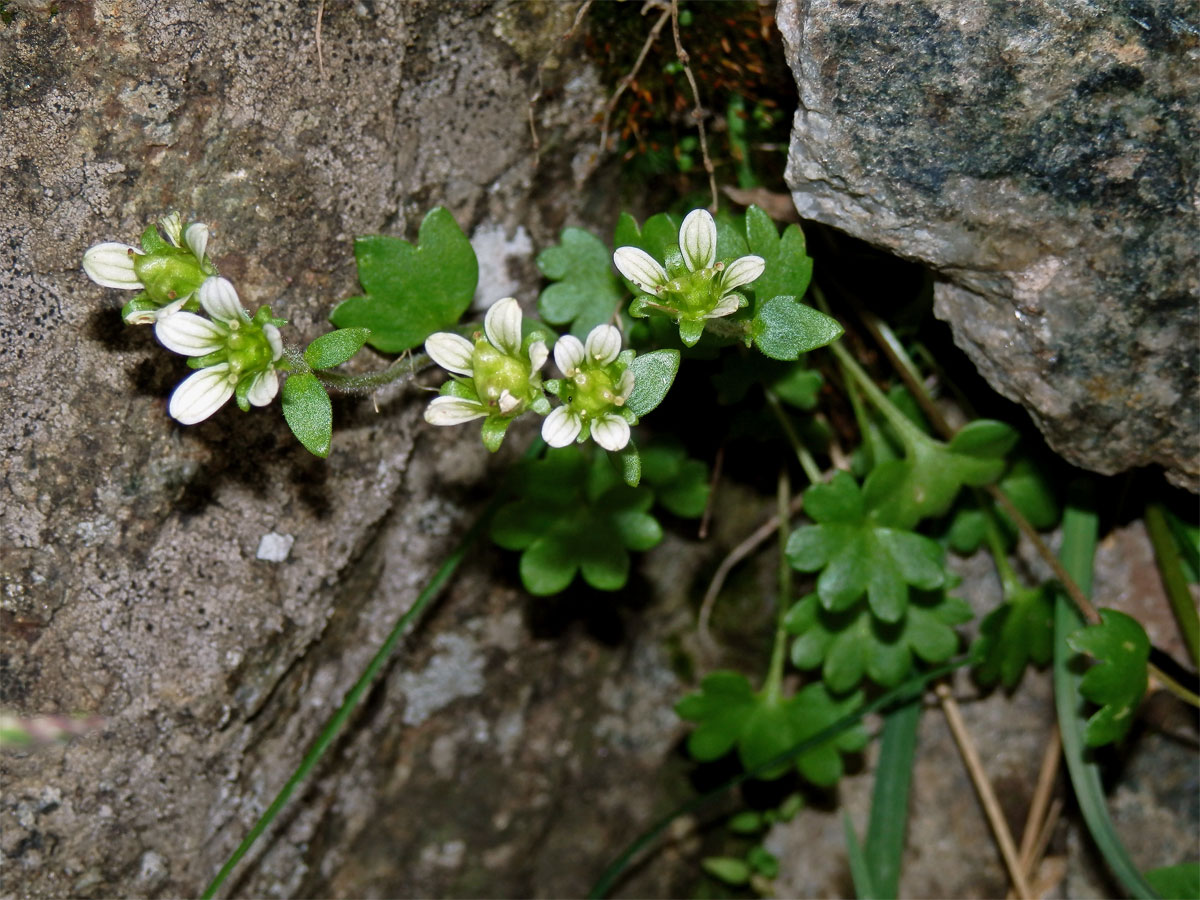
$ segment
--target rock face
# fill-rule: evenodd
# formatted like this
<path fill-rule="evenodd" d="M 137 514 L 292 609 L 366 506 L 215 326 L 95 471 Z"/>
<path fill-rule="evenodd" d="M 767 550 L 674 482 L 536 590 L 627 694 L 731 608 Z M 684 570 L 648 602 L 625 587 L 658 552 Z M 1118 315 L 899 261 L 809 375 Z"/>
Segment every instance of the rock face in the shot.
<path fill-rule="evenodd" d="M 787 180 L 799 213 L 933 266 L 943 279 L 935 287 L 936 314 L 951 324 L 957 341 L 997 391 L 1025 405 L 1056 450 L 1077 464 L 1107 474 L 1156 462 L 1173 482 L 1200 489 L 1197 168 L 1200 123 L 1195 98 L 1200 92 L 1200 6 L 1193 2 L 980 2 L 849 3 L 832 0 L 781 0 L 777 15 L 800 96 L 791 143 Z"/>
<path fill-rule="evenodd" d="M 497 233 L 528 249 L 549 243 L 577 201 L 571 154 L 597 140 L 592 118 L 605 94 L 580 54 L 544 71 L 540 167 L 531 149 L 527 107 L 536 66 L 570 26 L 576 7 L 559 3 L 231 2 L 217 5 L 136 0 L 122 3 L 9 3 L 0 20 L 0 382 L 5 398 L 0 489 L 0 711 L 100 715 L 103 727 L 68 744 L 0 752 L 0 837 L 6 896 L 197 896 L 284 781 L 359 672 L 474 516 L 495 467 L 471 430 L 433 429 L 419 420 L 426 395 L 411 390 L 335 402 L 334 452 L 326 463 L 305 454 L 274 407 L 244 415 L 230 405 L 204 424 L 184 429 L 166 417 L 166 397 L 188 369 L 155 343 L 150 329 L 122 326 L 119 294 L 92 285 L 79 268 L 84 249 L 102 240 L 128 241 L 172 207 L 215 226 L 210 251 L 251 309 L 265 302 L 290 323 L 284 338 L 297 344 L 323 333 L 331 304 L 355 292 L 351 238 L 378 230 L 413 238 L 423 211 L 440 203 L 495 248 Z M 537 637 L 515 591 L 490 585 L 486 572 L 504 560 L 483 548 L 433 616 L 401 651 L 364 710 L 230 884 L 242 896 L 512 894 L 578 894 L 653 807 L 658 769 L 673 737 L 669 709 L 679 690 L 649 628 L 618 650 L 571 629 Z M 547 835 L 585 827 L 590 840 L 569 853 Z M 512 272 L 527 303 L 536 287 L 529 258 Z"/>

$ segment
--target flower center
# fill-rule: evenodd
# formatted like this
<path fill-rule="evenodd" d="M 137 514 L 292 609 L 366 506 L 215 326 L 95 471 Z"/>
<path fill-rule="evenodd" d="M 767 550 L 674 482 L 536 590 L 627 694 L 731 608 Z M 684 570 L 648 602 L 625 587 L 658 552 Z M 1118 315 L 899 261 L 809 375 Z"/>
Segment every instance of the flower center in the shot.
<path fill-rule="evenodd" d="M 531 396 L 530 379 L 532 368 L 529 362 L 504 354 L 491 345 L 485 338 L 476 341 L 472 359 L 473 380 L 480 401 L 490 406 L 499 406 L 502 394 L 506 391 L 517 400 L 517 405 L 505 412 L 515 415 L 523 411 Z"/>
<path fill-rule="evenodd" d="M 718 276 L 720 270 L 718 266 L 691 272 L 686 272 L 674 278 L 663 287 L 661 295 L 666 303 L 681 313 L 687 318 L 702 316 L 715 308 L 721 298 Z"/>
<path fill-rule="evenodd" d="M 572 378 L 568 380 L 569 390 L 567 401 L 571 408 L 584 419 L 593 418 L 606 412 L 616 405 L 620 405 L 623 401 L 617 396 L 612 378 L 603 369 L 595 368 L 577 370 Z"/>
<path fill-rule="evenodd" d="M 233 330 L 226 340 L 227 356 L 231 374 L 239 375 L 247 372 L 264 371 L 270 367 L 273 360 L 273 350 L 261 327 L 251 322 Z"/>
<path fill-rule="evenodd" d="M 133 257 L 134 270 L 150 298 L 161 305 L 191 294 L 196 291 L 207 276 L 194 255 L 188 250 L 168 246 L 147 254 L 138 254 Z"/>

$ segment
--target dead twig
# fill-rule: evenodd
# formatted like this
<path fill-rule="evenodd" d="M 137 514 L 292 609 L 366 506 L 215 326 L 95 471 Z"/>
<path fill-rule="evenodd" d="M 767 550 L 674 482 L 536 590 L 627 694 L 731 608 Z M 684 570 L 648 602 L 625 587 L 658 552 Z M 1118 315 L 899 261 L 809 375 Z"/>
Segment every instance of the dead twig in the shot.
<path fill-rule="evenodd" d="M 936 693 L 966 768 L 982 804 L 1002 856 L 1015 892 L 1020 900 L 1030 900 L 1032 895 L 1012 836 L 981 762 L 978 753 L 962 718 L 960 709 L 947 684 L 943 683 L 937 686 Z"/>
<path fill-rule="evenodd" d="M 671 8 L 665 8 L 651 28 L 632 68 L 620 81 L 606 105 L 602 125 L 599 152 L 604 154 L 608 149 L 608 138 L 612 115 L 622 95 L 635 79 L 648 54 L 671 15 Z M 652 8 L 663 8 L 663 2 L 647 2 L 642 11 L 643 15 Z"/>
<path fill-rule="evenodd" d="M 319 0 L 315 29 L 315 39 L 318 61 L 318 67 L 320 76 L 323 82 L 326 77 L 323 62 L 323 52 L 322 35 L 323 13 L 325 4 L 325 0 Z"/>
<path fill-rule="evenodd" d="M 717 450 L 714 461 L 713 470 L 709 486 L 709 490 L 698 531 L 698 538 L 702 540 L 707 539 L 716 488 L 720 478 L 723 466 L 724 448 L 723 443 Z"/>
<path fill-rule="evenodd" d="M 711 197 L 710 212 L 716 214 L 719 204 L 719 196 L 715 179 L 714 167 L 708 151 L 703 109 L 701 105 L 698 86 L 691 68 L 688 55 L 682 44 L 679 28 L 679 17 L 678 0 L 671 0 L 670 12 L 677 58 L 682 66 L 693 94 L 694 104 L 692 115 L 697 125 L 702 158 L 709 182 Z"/>
<path fill-rule="evenodd" d="M 777 531 L 780 525 L 779 516 L 773 516 L 733 549 L 722 561 L 714 575 L 704 596 L 698 615 L 698 632 L 702 641 L 711 646 L 715 644 L 708 630 L 708 625 L 715 602 L 730 571 L 740 562 L 751 554 Z M 799 513 L 803 504 L 803 495 L 798 495 L 790 502 L 789 511 L 792 516 Z"/>

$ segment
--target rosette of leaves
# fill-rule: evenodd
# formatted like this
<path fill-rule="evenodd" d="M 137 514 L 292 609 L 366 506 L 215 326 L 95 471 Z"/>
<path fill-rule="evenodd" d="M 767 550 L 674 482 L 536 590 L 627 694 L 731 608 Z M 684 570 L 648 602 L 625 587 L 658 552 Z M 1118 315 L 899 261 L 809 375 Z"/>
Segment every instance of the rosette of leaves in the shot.
<path fill-rule="evenodd" d="M 942 548 L 933 540 L 893 524 L 894 494 L 877 488 L 875 469 L 862 490 L 850 474 L 839 471 L 829 483 L 813 485 L 804 494 L 805 509 L 816 524 L 801 527 L 791 534 L 785 551 L 792 566 L 802 572 L 821 572 L 817 580 L 817 594 L 823 607 L 834 612 L 848 611 L 865 593 L 870 614 L 886 623 L 901 623 L 908 608 L 910 587 L 929 591 L 943 587 L 947 581 Z"/>
<path fill-rule="evenodd" d="M 933 664 L 947 661 L 958 649 L 959 637 L 953 628 L 970 620 L 974 615 L 967 603 L 942 591 L 913 593 L 901 619 L 891 624 L 873 616 L 862 599 L 847 609 L 836 612 L 824 608 L 816 594 L 809 594 L 792 606 L 785 619 L 785 628 L 796 637 L 791 646 L 791 660 L 800 670 L 821 667 L 822 680 L 834 692 L 843 692 L 857 686 L 864 676 L 884 688 L 896 687 L 911 673 L 916 659 Z"/>
<path fill-rule="evenodd" d="M 842 698 L 835 698 L 822 683 L 813 683 L 787 698 L 776 690 L 754 691 L 745 676 L 731 671 L 717 671 L 707 676 L 701 683 L 699 692 L 684 697 L 676 706 L 677 715 L 697 725 L 687 740 L 690 754 L 699 761 L 716 760 L 736 748 L 740 762 L 746 770 L 756 770 L 800 743 L 815 736 L 855 710 L 862 702 L 862 692 L 854 692 Z M 866 733 L 856 725 L 797 755 L 793 763 L 802 775 L 816 786 L 828 787 L 836 783 L 843 773 L 842 754 L 860 751 L 867 741 Z M 757 777 L 768 780 L 780 777 L 788 771 L 791 763 L 783 763 L 755 773 Z"/>
<path fill-rule="evenodd" d="M 533 595 L 546 596 L 565 590 L 579 573 L 594 589 L 615 591 L 627 583 L 630 565 L 629 551 L 644 551 L 658 544 L 663 535 L 660 524 L 648 511 L 655 499 L 652 490 L 627 486 L 602 452 L 588 457 L 579 446 L 548 451 L 543 459 L 521 464 L 514 474 L 514 491 L 519 497 L 499 510 L 490 530 L 493 541 L 503 548 L 521 552 L 519 568 L 523 584 Z"/>

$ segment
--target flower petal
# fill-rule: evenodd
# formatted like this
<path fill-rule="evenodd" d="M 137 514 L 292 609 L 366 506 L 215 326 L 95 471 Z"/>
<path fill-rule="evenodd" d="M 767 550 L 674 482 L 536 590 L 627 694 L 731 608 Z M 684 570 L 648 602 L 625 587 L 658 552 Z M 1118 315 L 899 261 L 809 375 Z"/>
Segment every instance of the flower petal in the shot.
<path fill-rule="evenodd" d="M 179 311 L 158 319 L 155 325 L 155 334 L 159 341 L 169 350 L 187 356 L 202 356 L 225 347 L 228 332 L 225 328 L 201 316 L 187 312 Z"/>
<path fill-rule="evenodd" d="M 723 293 L 727 293 L 735 290 L 741 286 L 749 284 L 761 276 L 765 268 L 765 260 L 758 256 L 745 256 L 732 261 L 721 273 L 720 282 Z"/>
<path fill-rule="evenodd" d="M 620 377 L 615 387 L 616 395 L 623 401 L 628 399 L 635 385 L 635 377 L 632 369 L 626 369 Z"/>
<path fill-rule="evenodd" d="M 668 283 L 669 277 L 660 263 L 643 250 L 635 247 L 621 247 L 614 252 L 614 265 L 623 276 L 643 290 L 652 293 L 658 288 Z"/>
<path fill-rule="evenodd" d="M 234 394 L 234 382 L 229 378 L 229 364 L 222 363 L 198 370 L 182 382 L 172 394 L 168 409 L 169 414 L 178 421 L 186 425 L 198 423 L 215 413 Z"/>
<path fill-rule="evenodd" d="M 735 293 L 729 293 L 722 297 L 720 301 L 708 313 L 704 314 L 702 318 L 709 319 L 721 317 L 733 314 L 741 307 L 743 299 L 742 295 Z"/>
<path fill-rule="evenodd" d="M 509 297 L 496 301 L 489 309 L 485 317 L 485 334 L 494 347 L 511 356 L 519 356 L 522 339 L 521 335 L 522 313 L 519 305 L 514 298 Z"/>
<path fill-rule="evenodd" d="M 553 410 L 544 420 L 541 433 L 543 439 L 549 446 L 557 448 L 568 446 L 577 438 L 582 427 L 582 422 L 579 416 L 566 406 L 560 406 Z"/>
<path fill-rule="evenodd" d="M 586 340 L 585 351 L 587 357 L 602 365 L 607 365 L 614 361 L 620 353 L 622 340 L 620 331 L 613 325 L 598 325 L 589 333 Z"/>
<path fill-rule="evenodd" d="M 278 328 L 271 323 L 267 323 L 262 326 L 263 333 L 267 340 L 272 350 L 272 362 L 276 361 L 280 359 L 283 353 L 283 345 L 281 335 Z"/>
<path fill-rule="evenodd" d="M 553 349 L 555 363 L 564 376 L 571 377 L 585 359 L 585 349 L 583 343 L 577 338 L 572 335 L 564 335 L 557 340 Z"/>
<path fill-rule="evenodd" d="M 549 351 L 544 341 L 536 341 L 530 345 L 529 352 L 532 373 L 537 373 L 545 363 L 549 356 Z"/>
<path fill-rule="evenodd" d="M 105 242 L 92 247 L 86 251 L 83 260 L 83 269 L 90 279 L 101 286 L 127 290 L 137 290 L 143 287 L 135 272 L 133 255 L 142 255 L 140 250 L 129 245 L 115 242 Z"/>
<path fill-rule="evenodd" d="M 246 394 L 246 399 L 254 406 L 266 406 L 273 400 L 279 389 L 278 377 L 274 369 L 269 369 L 253 376 L 253 380 Z"/>
<path fill-rule="evenodd" d="M 435 398 L 426 409 L 424 417 L 427 422 L 434 425 L 455 425 L 487 416 L 490 412 L 478 402 L 471 401 L 456 397 L 446 395 Z"/>
<path fill-rule="evenodd" d="M 716 259 L 717 232 L 715 222 L 711 214 L 706 209 L 696 209 L 686 216 L 681 226 L 679 237 L 680 249 L 689 270 L 693 272 L 714 266 Z"/>
<path fill-rule="evenodd" d="M 592 423 L 591 434 L 596 443 L 606 450 L 615 452 L 624 448 L 630 440 L 630 426 L 623 417 L 608 412 L 598 418 Z"/>
<path fill-rule="evenodd" d="M 184 239 L 190 249 L 197 260 L 203 262 L 209 235 L 209 227 L 203 223 L 193 223 L 187 227 L 184 233 Z"/>
<path fill-rule="evenodd" d="M 467 376 L 473 375 L 473 358 L 474 346 L 470 341 L 459 335 L 447 332 L 439 332 L 431 335 L 425 342 L 425 351 L 435 363 L 451 373 Z"/>
<path fill-rule="evenodd" d="M 201 284 L 198 294 L 200 303 L 213 319 L 226 324 L 241 323 L 247 316 L 239 300 L 236 290 L 230 281 L 221 277 L 213 276 L 208 278 Z"/>
<path fill-rule="evenodd" d="M 154 320 L 163 319 L 180 311 L 184 304 L 191 298 L 191 294 L 181 297 L 159 308 L 154 314 Z"/>
<path fill-rule="evenodd" d="M 501 393 L 498 399 L 498 403 L 501 413 L 507 415 L 520 405 L 520 400 L 516 397 L 506 388 Z"/>

